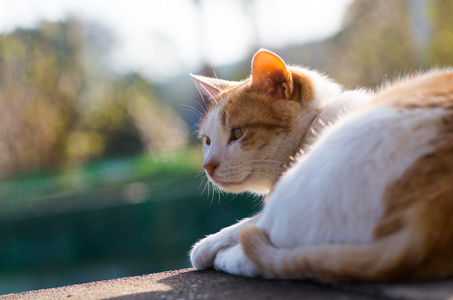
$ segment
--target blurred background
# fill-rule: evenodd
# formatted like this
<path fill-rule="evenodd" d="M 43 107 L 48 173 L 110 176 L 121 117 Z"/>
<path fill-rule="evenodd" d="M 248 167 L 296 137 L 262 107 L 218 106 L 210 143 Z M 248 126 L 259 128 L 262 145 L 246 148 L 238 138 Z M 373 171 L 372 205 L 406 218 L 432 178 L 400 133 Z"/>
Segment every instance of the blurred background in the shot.
<path fill-rule="evenodd" d="M 0 0 L 0 294 L 79 283 L 188 267 L 187 252 L 196 240 L 260 209 L 260 198 L 252 195 L 233 196 L 219 193 L 209 186 L 201 170 L 202 154 L 194 133 L 204 105 L 189 77 L 189 72 L 239 81 L 249 75 L 251 57 L 261 46 L 276 52 L 288 63 L 304 65 L 324 72 L 349 88 L 364 86 L 375 89 L 385 82 L 410 72 L 452 65 L 453 58 L 453 0 L 405 0 L 383 1 L 364 0 L 310 1 L 284 0 L 191 0 L 158 1 L 122 0 Z"/>

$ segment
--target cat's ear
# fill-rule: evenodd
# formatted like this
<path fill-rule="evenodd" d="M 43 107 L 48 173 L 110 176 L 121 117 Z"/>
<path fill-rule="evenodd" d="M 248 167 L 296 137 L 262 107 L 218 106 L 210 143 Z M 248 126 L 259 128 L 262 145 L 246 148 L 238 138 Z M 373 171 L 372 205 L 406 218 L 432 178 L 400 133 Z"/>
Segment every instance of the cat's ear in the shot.
<path fill-rule="evenodd" d="M 252 87 L 275 96 L 282 97 L 289 99 L 293 89 L 293 84 L 291 76 L 287 69 L 285 62 L 277 55 L 267 50 L 261 49 L 254 56 L 252 60 L 252 81 L 251 85 Z"/>
<path fill-rule="evenodd" d="M 202 76 L 190 74 L 191 78 L 193 79 L 195 84 L 197 88 L 201 93 L 209 98 L 209 100 L 218 100 L 219 94 L 224 90 L 231 87 L 235 84 L 234 82 L 213 78 Z"/>

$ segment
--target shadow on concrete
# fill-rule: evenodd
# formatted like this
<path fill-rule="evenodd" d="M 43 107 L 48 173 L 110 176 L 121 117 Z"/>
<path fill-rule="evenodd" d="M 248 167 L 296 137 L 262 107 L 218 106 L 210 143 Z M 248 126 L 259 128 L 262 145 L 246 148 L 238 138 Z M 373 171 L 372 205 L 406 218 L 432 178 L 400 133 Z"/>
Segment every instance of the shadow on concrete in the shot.
<path fill-rule="evenodd" d="M 350 291 L 339 289 L 332 285 L 325 285 L 314 281 L 278 280 L 271 280 L 239 277 L 212 270 L 213 271 L 190 271 L 168 276 L 155 282 L 167 286 L 169 290 L 163 291 L 151 291 L 110 298 L 111 299 L 187 299 L 232 299 L 236 300 L 249 299 L 327 299 L 376 299 L 376 295 L 368 295 L 359 291 Z"/>
<path fill-rule="evenodd" d="M 252 299 L 312 299 L 316 300 L 349 299 L 385 299 L 432 300 L 453 300 L 453 279 L 418 283 L 366 284 L 324 284 L 317 281 L 301 280 L 271 280 L 233 276 L 225 273 L 214 271 L 196 271 L 192 269 L 177 270 L 132 277 L 127 277 L 110 280 L 61 287 L 0 296 L 0 299 L 5 300 L 31 299 L 35 300 L 48 299 L 123 299 L 127 300 L 140 299 L 153 299 L 184 300 L 199 299 L 231 299 L 235 300 Z"/>

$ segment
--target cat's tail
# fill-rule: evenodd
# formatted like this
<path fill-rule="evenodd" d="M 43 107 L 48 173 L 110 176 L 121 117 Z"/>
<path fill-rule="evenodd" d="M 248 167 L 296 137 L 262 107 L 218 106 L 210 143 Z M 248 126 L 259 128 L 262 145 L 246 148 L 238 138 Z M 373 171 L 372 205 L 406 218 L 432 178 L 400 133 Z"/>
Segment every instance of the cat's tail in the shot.
<path fill-rule="evenodd" d="M 315 246 L 304 246 L 292 249 L 277 248 L 272 245 L 266 233 L 255 225 L 251 224 L 244 227 L 239 234 L 239 240 L 247 257 L 260 269 L 262 276 L 272 278 L 296 279 L 315 278 L 327 281 L 385 281 L 397 279 L 407 279 L 411 276 L 408 263 L 418 259 L 412 253 L 413 246 L 417 247 L 417 243 L 407 228 L 368 244 L 364 245 L 338 244 Z"/>

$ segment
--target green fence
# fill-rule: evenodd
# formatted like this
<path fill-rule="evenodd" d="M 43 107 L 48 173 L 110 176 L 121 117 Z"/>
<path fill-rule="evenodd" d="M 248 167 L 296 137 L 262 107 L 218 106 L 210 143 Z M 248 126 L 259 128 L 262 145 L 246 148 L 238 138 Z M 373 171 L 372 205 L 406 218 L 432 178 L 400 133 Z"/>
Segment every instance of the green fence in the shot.
<path fill-rule="evenodd" d="M 5 293 L 142 274 L 189 266 L 187 255 L 191 245 L 198 239 L 257 211 L 261 204 L 256 197 L 244 195 L 221 195 L 203 191 L 205 182 L 197 174 L 196 169 L 199 165 L 190 151 L 172 157 L 160 158 L 139 157 L 101 162 L 82 168 L 33 175 L 0 182 L 1 205 L 0 220 L 0 293 Z"/>

